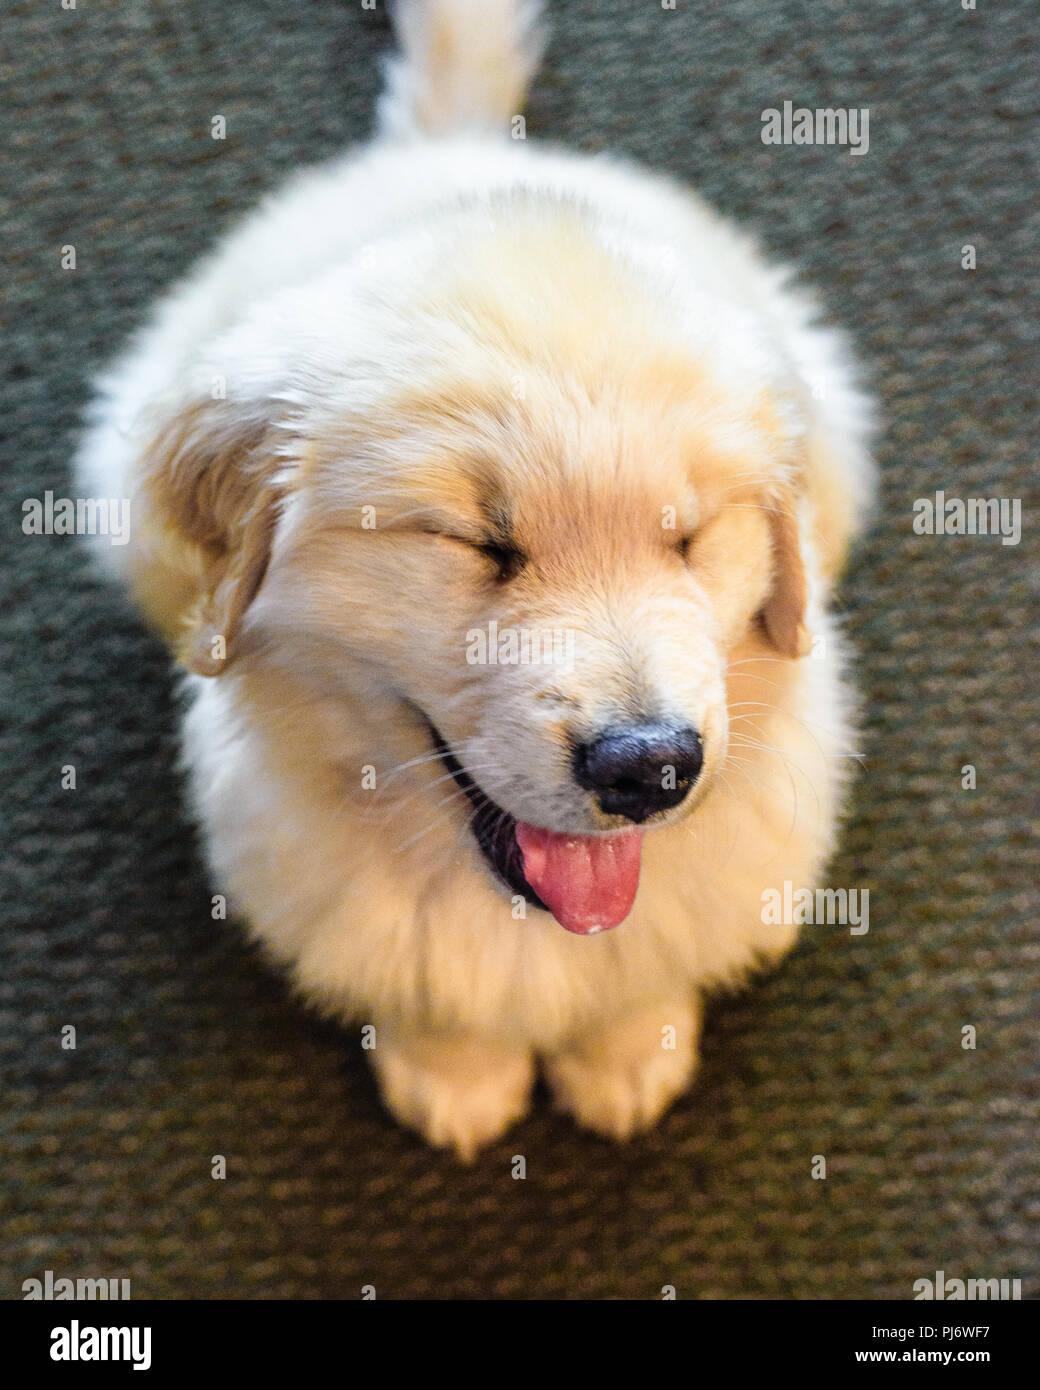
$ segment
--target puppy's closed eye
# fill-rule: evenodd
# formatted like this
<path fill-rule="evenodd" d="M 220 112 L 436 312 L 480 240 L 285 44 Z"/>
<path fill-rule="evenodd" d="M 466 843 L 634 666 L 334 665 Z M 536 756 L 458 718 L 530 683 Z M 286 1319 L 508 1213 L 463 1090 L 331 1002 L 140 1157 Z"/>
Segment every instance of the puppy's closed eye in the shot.
<path fill-rule="evenodd" d="M 461 546 L 482 556 L 493 569 L 495 579 L 500 582 L 507 582 L 518 574 L 527 562 L 527 557 L 513 542 L 503 537 L 483 537 L 477 534 L 463 535 L 456 532 L 431 529 L 428 533 Z"/>
<path fill-rule="evenodd" d="M 517 576 L 526 563 L 526 558 L 521 550 L 509 542 L 490 540 L 476 546 L 477 550 L 496 567 L 498 581 L 507 582 Z"/>

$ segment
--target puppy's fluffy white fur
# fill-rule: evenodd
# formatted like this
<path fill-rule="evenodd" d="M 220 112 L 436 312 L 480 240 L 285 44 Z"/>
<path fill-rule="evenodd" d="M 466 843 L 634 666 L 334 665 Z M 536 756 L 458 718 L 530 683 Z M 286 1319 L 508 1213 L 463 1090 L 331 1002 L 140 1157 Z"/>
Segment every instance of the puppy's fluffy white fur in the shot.
<path fill-rule="evenodd" d="M 619 1138 L 653 1122 L 694 1073 L 701 994 L 783 954 L 795 930 L 762 923 L 763 888 L 813 885 L 830 852 L 851 741 L 841 637 L 825 607 L 830 589 L 871 498 L 867 411 L 839 340 L 748 240 L 675 183 L 611 159 L 558 152 L 509 135 L 541 46 L 537 7 L 508 0 L 429 0 L 397 7 L 399 41 L 371 146 L 295 178 L 226 239 L 163 304 L 104 382 L 79 459 L 80 485 L 92 495 L 133 498 L 131 545 L 100 549 L 189 669 L 183 755 L 214 878 L 310 1001 L 346 1021 L 376 1024 L 375 1068 L 386 1102 L 402 1121 L 468 1157 L 523 1113 L 538 1059 L 560 1103 L 586 1125 Z M 428 715 L 483 790 L 516 818 L 575 834 L 617 830 L 571 777 L 567 743 L 651 708 L 668 710 L 703 731 L 706 767 L 686 802 L 648 826 L 636 906 L 621 927 L 591 938 L 572 935 L 536 907 L 521 916 L 468 833 L 471 810 L 431 745 Z M 465 633 L 491 622 L 574 631 L 578 657 L 569 668 L 467 665 Z M 518 527 L 527 565 L 511 583 L 496 582 L 476 544 L 490 494 Z"/>

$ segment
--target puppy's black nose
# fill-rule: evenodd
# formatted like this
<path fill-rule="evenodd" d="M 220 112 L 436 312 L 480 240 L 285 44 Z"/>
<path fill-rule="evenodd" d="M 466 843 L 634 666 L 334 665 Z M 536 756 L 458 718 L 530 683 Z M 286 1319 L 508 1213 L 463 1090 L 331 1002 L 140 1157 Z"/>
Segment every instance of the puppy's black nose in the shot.
<path fill-rule="evenodd" d="M 703 767 L 703 750 L 700 737 L 694 728 L 677 729 L 659 723 L 630 726 L 603 734 L 595 740 L 577 745 L 573 759 L 574 774 L 578 784 L 593 794 L 604 813 L 624 816 L 637 823 L 678 805 L 686 796 Z"/>

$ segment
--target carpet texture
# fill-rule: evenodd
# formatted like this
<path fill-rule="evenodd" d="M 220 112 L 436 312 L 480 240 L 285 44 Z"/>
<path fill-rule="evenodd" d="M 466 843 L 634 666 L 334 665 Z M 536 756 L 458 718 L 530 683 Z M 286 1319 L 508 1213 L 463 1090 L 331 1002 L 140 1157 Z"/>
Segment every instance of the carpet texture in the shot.
<path fill-rule="evenodd" d="M 857 343 L 883 410 L 881 508 L 841 594 L 865 693 L 864 763 L 830 883 L 870 889 L 870 933 L 808 927 L 796 954 L 752 992 L 711 1006 L 700 1083 L 652 1134 L 620 1150 L 576 1130 L 541 1098 L 533 1115 L 467 1171 L 400 1130 L 382 1110 L 357 1039 L 306 1015 L 230 924 L 210 920 L 210 885 L 181 807 L 168 658 L 65 537 L 21 534 L 23 499 L 72 493 L 68 461 L 91 380 L 163 288 L 284 174 L 366 136 L 389 34 L 384 13 L 337 1 L 83 0 L 69 11 L 56 3 L 9 6 L 5 23 L 5 286 L 0 777 L 3 822 L 0 993 L 0 1297 L 21 1298 L 21 1280 L 38 1275 L 129 1277 L 134 1298 L 358 1298 L 367 1284 L 382 1298 L 658 1298 L 667 1284 L 682 1298 L 909 1298 L 918 1277 L 1020 1277 L 1025 1298 L 1039 1294 L 1040 1194 L 1036 797 L 1038 583 L 1035 496 L 1037 188 L 1036 8 L 1027 0 L 964 11 L 956 0 L 743 0 L 714 4 L 556 0 L 551 48 L 529 107 L 528 131 L 587 150 L 618 150 L 684 178 L 797 265 Z M 788 98 L 805 107 L 869 107 L 869 151 L 762 144 L 760 113 Z M 935 494 L 1022 499 L 1022 541 L 914 534 L 913 501 Z M 227 140 L 209 138 L 215 114 L 227 118 Z M 227 1156 L 227 1180 L 210 1177 L 215 1154 Z M 813 1155 L 827 1157 L 826 1180 L 811 1178 Z M 526 1179 L 510 1176 L 514 1154 L 527 1157 Z M 60 267 L 65 245 L 76 246 L 76 270 Z"/>

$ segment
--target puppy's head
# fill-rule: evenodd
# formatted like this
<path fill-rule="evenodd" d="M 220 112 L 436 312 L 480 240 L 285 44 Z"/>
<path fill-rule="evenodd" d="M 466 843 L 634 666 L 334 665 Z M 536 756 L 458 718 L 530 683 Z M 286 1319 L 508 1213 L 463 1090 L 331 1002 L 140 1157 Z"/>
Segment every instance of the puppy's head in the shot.
<path fill-rule="evenodd" d="M 806 580 L 799 531 L 798 417 L 770 352 L 738 307 L 725 312 L 649 258 L 649 266 L 603 242 L 579 211 L 557 206 L 536 211 L 506 207 L 455 220 L 450 261 L 435 236 L 391 241 L 313 290 L 295 293 L 228 338 L 205 370 L 221 367 L 230 380 L 227 400 L 187 407 L 156 438 L 148 494 L 172 548 L 189 557 L 195 592 L 184 616 L 181 658 L 197 672 L 216 676 L 238 656 L 293 661 L 301 679 L 368 691 L 368 705 L 386 709 L 387 743 L 364 761 L 415 753 L 414 777 L 439 805 L 448 781 L 472 851 L 506 889 L 550 910 L 566 928 L 586 934 L 621 922 L 636 895 L 642 834 L 690 813 L 708 794 L 727 751 L 727 672 L 736 658 L 795 659 L 806 652 Z"/>

